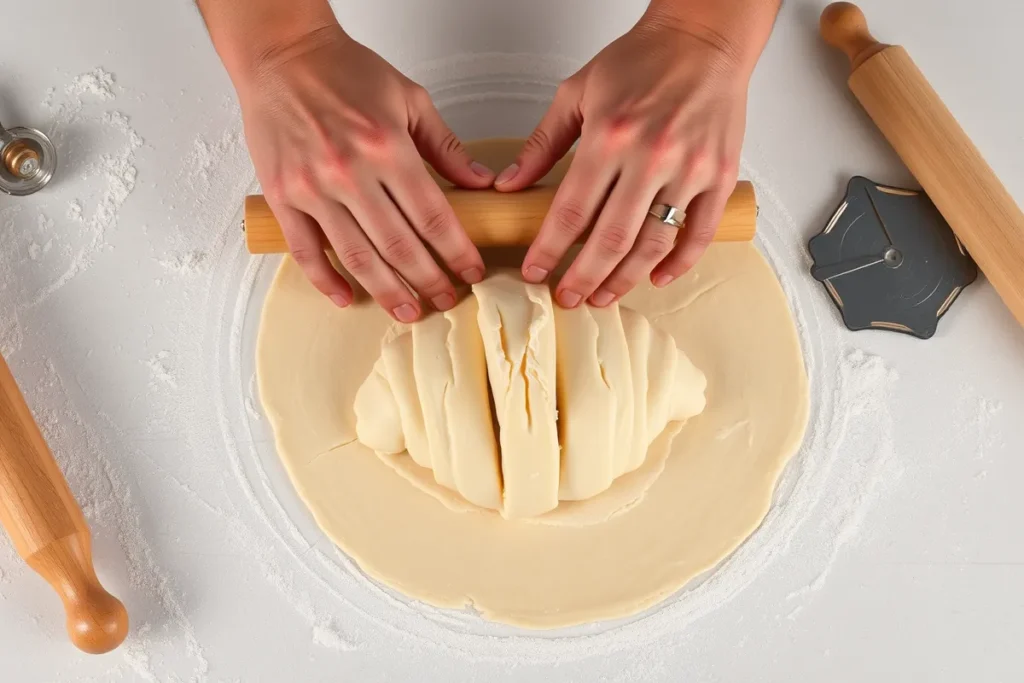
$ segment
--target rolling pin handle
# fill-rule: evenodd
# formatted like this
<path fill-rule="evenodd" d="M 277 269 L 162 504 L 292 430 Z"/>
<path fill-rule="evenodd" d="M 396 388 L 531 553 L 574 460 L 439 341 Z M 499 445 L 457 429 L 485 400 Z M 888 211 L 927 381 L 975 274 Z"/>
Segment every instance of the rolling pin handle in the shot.
<path fill-rule="evenodd" d="M 849 2 L 835 2 L 826 7 L 820 18 L 820 32 L 826 42 L 845 53 L 851 64 L 851 70 L 856 70 L 862 63 L 888 46 L 877 41 L 871 34 L 868 28 L 866 17 L 858 6 Z"/>
<path fill-rule="evenodd" d="M 29 565 L 55 589 L 64 605 L 68 635 L 75 646 L 86 653 L 101 654 L 113 650 L 123 642 L 128 633 L 129 619 L 123 603 L 106 591 L 97 578 L 91 559 L 91 541 L 88 531 L 82 531 L 54 541 L 26 559 Z"/>

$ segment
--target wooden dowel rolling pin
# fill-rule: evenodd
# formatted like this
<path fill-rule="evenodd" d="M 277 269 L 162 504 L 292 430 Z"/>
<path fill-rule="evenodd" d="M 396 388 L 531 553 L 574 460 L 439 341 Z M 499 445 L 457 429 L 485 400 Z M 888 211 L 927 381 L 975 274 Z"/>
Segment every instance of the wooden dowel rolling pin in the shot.
<path fill-rule="evenodd" d="M 5 361 L 0 357 L 0 519 L 20 556 L 56 590 L 64 605 L 68 635 L 78 648 L 88 653 L 99 654 L 115 649 L 127 636 L 128 618 L 123 604 L 107 592 L 98 581 L 92 562 L 90 533 L 85 520 Z"/>
<path fill-rule="evenodd" d="M 472 242 L 479 247 L 506 246 L 527 246 L 534 240 L 552 203 L 557 186 L 541 186 L 514 193 L 504 193 L 493 190 L 472 190 L 449 188 L 444 190 L 445 195 Z M 284 253 L 288 251 L 280 226 L 262 195 L 251 195 L 245 198 L 244 215 L 244 226 L 248 251 L 253 254 Z M 715 241 L 748 241 L 754 238 L 756 227 L 757 205 L 752 183 L 740 181 L 729 200 L 715 237 Z"/>
<path fill-rule="evenodd" d="M 843 51 L 850 59 L 852 71 L 847 84 L 942 214 L 1018 321 L 1024 325 L 1024 215 L 903 47 L 881 44 L 870 35 L 863 13 L 852 3 L 840 2 L 827 6 L 821 17 L 821 33 L 827 42 Z"/>

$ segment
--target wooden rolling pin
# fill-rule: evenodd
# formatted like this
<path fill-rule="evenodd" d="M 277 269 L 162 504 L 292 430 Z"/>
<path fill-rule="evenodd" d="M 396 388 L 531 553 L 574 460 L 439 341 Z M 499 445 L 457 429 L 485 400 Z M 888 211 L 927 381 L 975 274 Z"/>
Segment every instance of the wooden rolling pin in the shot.
<path fill-rule="evenodd" d="M 504 193 L 493 190 L 473 190 L 446 188 L 444 192 L 456 215 L 474 244 L 480 247 L 503 246 L 527 246 L 535 239 L 554 197 L 557 186 L 541 186 L 514 193 Z M 280 226 L 262 195 L 251 195 L 245 198 L 244 221 L 247 248 L 251 254 L 283 253 L 288 251 Z M 754 238 L 756 227 L 757 205 L 753 187 L 750 182 L 740 181 L 730 198 L 715 237 L 715 241 L 748 241 Z"/>
<path fill-rule="evenodd" d="M 65 606 L 67 631 L 73 643 L 86 653 L 99 654 L 115 649 L 125 638 L 128 630 L 128 618 L 123 604 L 104 589 L 98 581 L 92 562 L 90 533 L 85 520 L 24 399 L 5 361 L 0 357 L 0 518 L 21 557 L 55 589 Z"/>
<path fill-rule="evenodd" d="M 1024 326 L 1024 215 L 903 47 L 881 44 L 870 35 L 863 12 L 851 3 L 840 2 L 828 5 L 821 17 L 821 33 L 827 42 L 845 52 L 852 65 L 849 87 L 940 211 L 1019 322 Z"/>

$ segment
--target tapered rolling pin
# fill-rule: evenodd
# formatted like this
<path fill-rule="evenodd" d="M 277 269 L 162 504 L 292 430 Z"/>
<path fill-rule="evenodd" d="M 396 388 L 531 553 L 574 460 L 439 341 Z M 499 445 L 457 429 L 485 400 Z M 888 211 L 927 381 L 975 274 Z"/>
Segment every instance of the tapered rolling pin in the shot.
<path fill-rule="evenodd" d="M 472 242 L 479 247 L 504 246 L 527 246 L 534 240 L 552 203 L 557 186 L 541 186 L 514 193 L 504 193 L 493 190 L 472 190 L 449 188 L 444 190 L 445 195 Z M 251 254 L 283 253 L 289 251 L 280 227 L 263 195 L 251 195 L 245 198 L 244 221 L 247 248 Z M 715 241 L 751 241 L 756 230 L 757 203 L 751 182 L 740 181 L 729 200 L 715 237 Z"/>
<path fill-rule="evenodd" d="M 1024 325 L 1024 215 L 903 47 L 881 44 L 871 36 L 861 9 L 851 3 L 839 2 L 828 5 L 821 17 L 821 32 L 825 40 L 845 53 L 852 64 L 849 87 L 932 200 L 1018 321 Z"/>
<path fill-rule="evenodd" d="M 85 520 L 5 361 L 0 357 L 0 518 L 21 557 L 55 589 L 64 604 L 67 631 L 73 643 L 86 653 L 99 654 L 115 649 L 127 636 L 128 618 L 123 604 L 104 589 L 97 578 L 92 561 L 90 533 Z"/>

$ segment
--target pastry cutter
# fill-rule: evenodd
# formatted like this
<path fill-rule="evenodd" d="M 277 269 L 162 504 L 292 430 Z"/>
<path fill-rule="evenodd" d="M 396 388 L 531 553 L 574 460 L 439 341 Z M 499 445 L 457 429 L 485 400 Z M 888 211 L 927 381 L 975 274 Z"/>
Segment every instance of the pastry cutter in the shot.
<path fill-rule="evenodd" d="M 880 185 L 863 177 L 855 177 L 848 183 L 846 195 L 822 232 L 810 240 L 809 249 L 814 262 L 810 274 L 822 283 L 839 310 L 847 327 L 852 330 L 881 329 L 901 332 L 925 339 L 934 335 L 938 322 L 966 286 L 976 280 L 977 267 L 935 206 L 924 192 Z"/>

